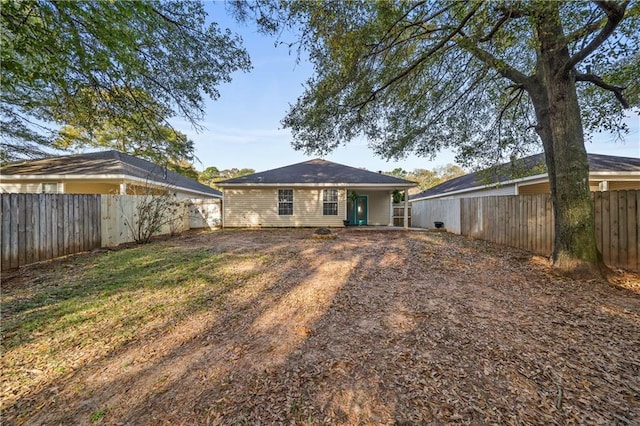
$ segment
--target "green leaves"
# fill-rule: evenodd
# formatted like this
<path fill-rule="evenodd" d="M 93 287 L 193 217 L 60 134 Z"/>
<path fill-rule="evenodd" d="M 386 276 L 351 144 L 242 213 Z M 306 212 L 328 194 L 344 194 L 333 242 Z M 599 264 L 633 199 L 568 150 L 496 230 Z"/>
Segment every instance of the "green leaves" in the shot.
<path fill-rule="evenodd" d="M 219 96 L 218 85 L 230 81 L 231 72 L 250 69 L 249 58 L 238 37 L 219 29 L 216 24 L 205 25 L 206 14 L 200 1 L 147 1 L 143 2 L 113 1 L 62 1 L 27 0 L 19 2 L 3 1 L 1 10 L 2 74 L 2 142 L 5 159 L 22 155 L 20 146 L 35 148 L 31 154 L 36 154 L 39 135 L 48 136 L 30 123 L 65 123 L 81 121 L 86 129 L 100 128 L 106 110 L 108 119 L 126 120 L 132 112 L 156 124 L 158 115 L 164 119 L 178 114 L 196 125 L 203 113 L 203 94 L 215 99 Z M 150 99 L 158 109 L 148 110 Z M 97 103 L 95 93 L 104 98 Z M 128 96 L 121 96 L 124 91 L 130 92 Z"/>
<path fill-rule="evenodd" d="M 514 155 L 519 156 L 540 150 L 540 140 L 536 130 L 537 119 L 530 97 L 530 88 L 539 78 L 540 43 L 536 22 L 548 15 L 549 8 L 559 8 L 562 32 L 557 35 L 558 49 L 566 46 L 573 58 L 596 39 L 608 20 L 600 5 L 586 2 L 555 3 L 522 1 L 462 2 L 441 1 L 419 2 L 392 1 L 312 2 L 266 1 L 242 5 L 245 18 L 258 9 L 274 28 L 290 27 L 299 33 L 299 42 L 306 50 L 315 67 L 315 74 L 307 83 L 305 92 L 292 106 L 282 124 L 292 130 L 294 148 L 322 155 L 351 140 L 364 137 L 378 156 L 398 159 L 410 153 L 433 158 L 442 148 L 454 148 L 462 164 L 481 163 L 494 164 Z M 575 66 L 578 72 L 585 72 L 587 67 L 610 84 L 624 87 L 624 97 L 633 105 L 638 106 L 640 87 L 639 63 L 640 37 L 638 2 L 632 2 L 615 31 Z M 621 122 L 624 112 L 614 93 L 601 86 L 579 91 L 583 117 L 588 128 L 624 129 Z"/>
<path fill-rule="evenodd" d="M 220 181 L 230 179 L 255 173 L 255 170 L 250 168 L 240 168 L 242 169 L 235 168 L 220 170 L 214 166 L 210 166 L 200 173 L 198 177 L 198 181 L 204 184 L 212 187 L 217 188 L 215 184 Z"/>
<path fill-rule="evenodd" d="M 68 123 L 60 128 L 52 146 L 61 150 L 81 149 L 85 147 L 92 147 L 117 150 L 152 161 L 156 164 L 167 166 L 175 171 L 189 174 L 195 172 L 187 169 L 194 160 L 194 143 L 182 133 L 165 124 L 168 111 L 158 104 L 145 93 L 135 90 L 114 87 L 110 91 L 100 90 L 83 90 L 77 95 L 88 108 L 70 113 L 64 109 L 52 110 L 56 121 Z M 120 111 L 114 111 L 114 106 L 119 106 Z M 133 112 L 127 114 L 127 107 Z"/>

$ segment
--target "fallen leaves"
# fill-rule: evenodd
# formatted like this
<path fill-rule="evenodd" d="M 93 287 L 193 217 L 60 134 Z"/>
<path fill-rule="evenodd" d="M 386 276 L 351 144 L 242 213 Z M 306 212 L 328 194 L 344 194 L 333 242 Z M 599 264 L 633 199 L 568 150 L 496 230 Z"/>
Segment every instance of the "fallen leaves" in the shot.
<path fill-rule="evenodd" d="M 229 287 L 216 289 L 215 298 L 198 300 L 212 308 L 197 314 L 189 311 L 147 334 L 133 334 L 125 346 L 87 360 L 60 380 L 23 394 L 2 413 L 12 423 L 85 423 L 98 410 L 105 410 L 102 422 L 110 424 L 274 424 L 405 424 L 438 423 L 475 424 L 637 424 L 640 416 L 640 296 L 636 285 L 637 275 L 620 272 L 614 284 L 576 281 L 555 275 L 546 261 L 517 250 L 442 233 L 335 230 L 336 240 L 312 240 L 309 230 L 236 231 L 210 234 L 195 234 L 155 244 L 171 246 L 174 252 L 210 250 L 225 254 L 225 263 L 200 266 L 203 277 L 223 276 Z M 22 280 L 38 276 L 37 265 Z M 28 372 L 24 374 L 47 375 L 47 371 Z"/>

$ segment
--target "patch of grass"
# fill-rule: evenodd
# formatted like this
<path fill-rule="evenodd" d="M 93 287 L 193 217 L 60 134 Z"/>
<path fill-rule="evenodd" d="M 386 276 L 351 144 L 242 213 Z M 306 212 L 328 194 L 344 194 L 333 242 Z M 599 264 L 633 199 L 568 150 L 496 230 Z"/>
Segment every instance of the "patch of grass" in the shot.
<path fill-rule="evenodd" d="M 107 410 L 101 409 L 91 414 L 90 419 L 91 422 L 94 423 L 100 421 L 105 415 Z"/>
<path fill-rule="evenodd" d="M 101 356 L 146 333 L 162 330 L 193 313 L 216 308 L 228 292 L 236 288 L 261 270 L 246 267 L 247 259 L 201 248 L 176 247 L 164 242 L 76 258 L 66 262 L 53 262 L 46 268 L 38 268 L 31 272 L 34 276 L 24 278 L 24 284 L 3 292 L 1 309 L 3 318 L 0 328 L 3 357 L 1 361 L 5 381 L 16 396 L 39 383 L 52 381 L 91 359 Z M 43 372 L 36 375 L 25 372 L 24 363 L 27 359 L 30 370 Z M 250 263 L 259 266 L 263 261 L 257 253 Z"/>

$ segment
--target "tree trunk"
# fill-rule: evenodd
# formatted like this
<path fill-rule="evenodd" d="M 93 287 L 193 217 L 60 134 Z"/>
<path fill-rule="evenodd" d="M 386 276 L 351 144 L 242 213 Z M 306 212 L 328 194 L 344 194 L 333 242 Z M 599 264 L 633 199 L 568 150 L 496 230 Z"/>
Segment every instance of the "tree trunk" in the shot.
<path fill-rule="evenodd" d="M 589 185 L 589 165 L 584 143 L 584 138 L 573 70 L 561 71 L 563 65 L 571 58 L 565 41 L 558 11 L 558 4 L 549 1 L 541 9 L 537 21 L 537 34 L 539 45 L 537 64 L 537 80 L 529 91 L 535 108 L 538 121 L 537 131 L 543 143 L 550 184 L 555 223 L 555 235 L 553 257 L 554 267 L 566 274 L 577 277 L 593 277 L 602 275 L 601 257 L 596 246 L 593 206 Z"/>

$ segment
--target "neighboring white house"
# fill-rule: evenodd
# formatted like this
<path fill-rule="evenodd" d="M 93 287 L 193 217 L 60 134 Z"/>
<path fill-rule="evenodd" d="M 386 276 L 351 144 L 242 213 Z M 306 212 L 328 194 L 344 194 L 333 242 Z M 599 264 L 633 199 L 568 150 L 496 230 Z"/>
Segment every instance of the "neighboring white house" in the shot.
<path fill-rule="evenodd" d="M 7 164 L 0 168 L 0 193 L 54 193 L 77 194 L 112 194 L 129 195 L 153 193 L 157 194 L 169 192 L 174 193 L 180 198 L 215 199 L 222 200 L 222 193 L 207 186 L 143 159 L 116 151 L 112 150 L 98 152 L 21 161 Z"/>
<path fill-rule="evenodd" d="M 536 154 L 516 161 L 455 178 L 410 197 L 412 208 L 412 227 L 433 228 L 435 221 L 442 221 L 450 232 L 460 233 L 460 203 L 456 201 L 461 198 L 511 195 L 542 194 L 551 192 L 543 154 Z M 640 189 L 640 158 L 620 157 L 597 154 L 587 154 L 590 168 L 589 183 L 591 191 L 632 190 Z"/>
<path fill-rule="evenodd" d="M 216 183 L 223 189 L 223 227 L 341 227 L 347 225 L 393 225 L 393 191 L 405 191 L 406 207 L 408 207 L 408 197 L 406 191 L 417 184 L 402 179 L 318 159 L 300 163 Z M 408 226 L 408 217 L 405 213 L 405 226 Z"/>

